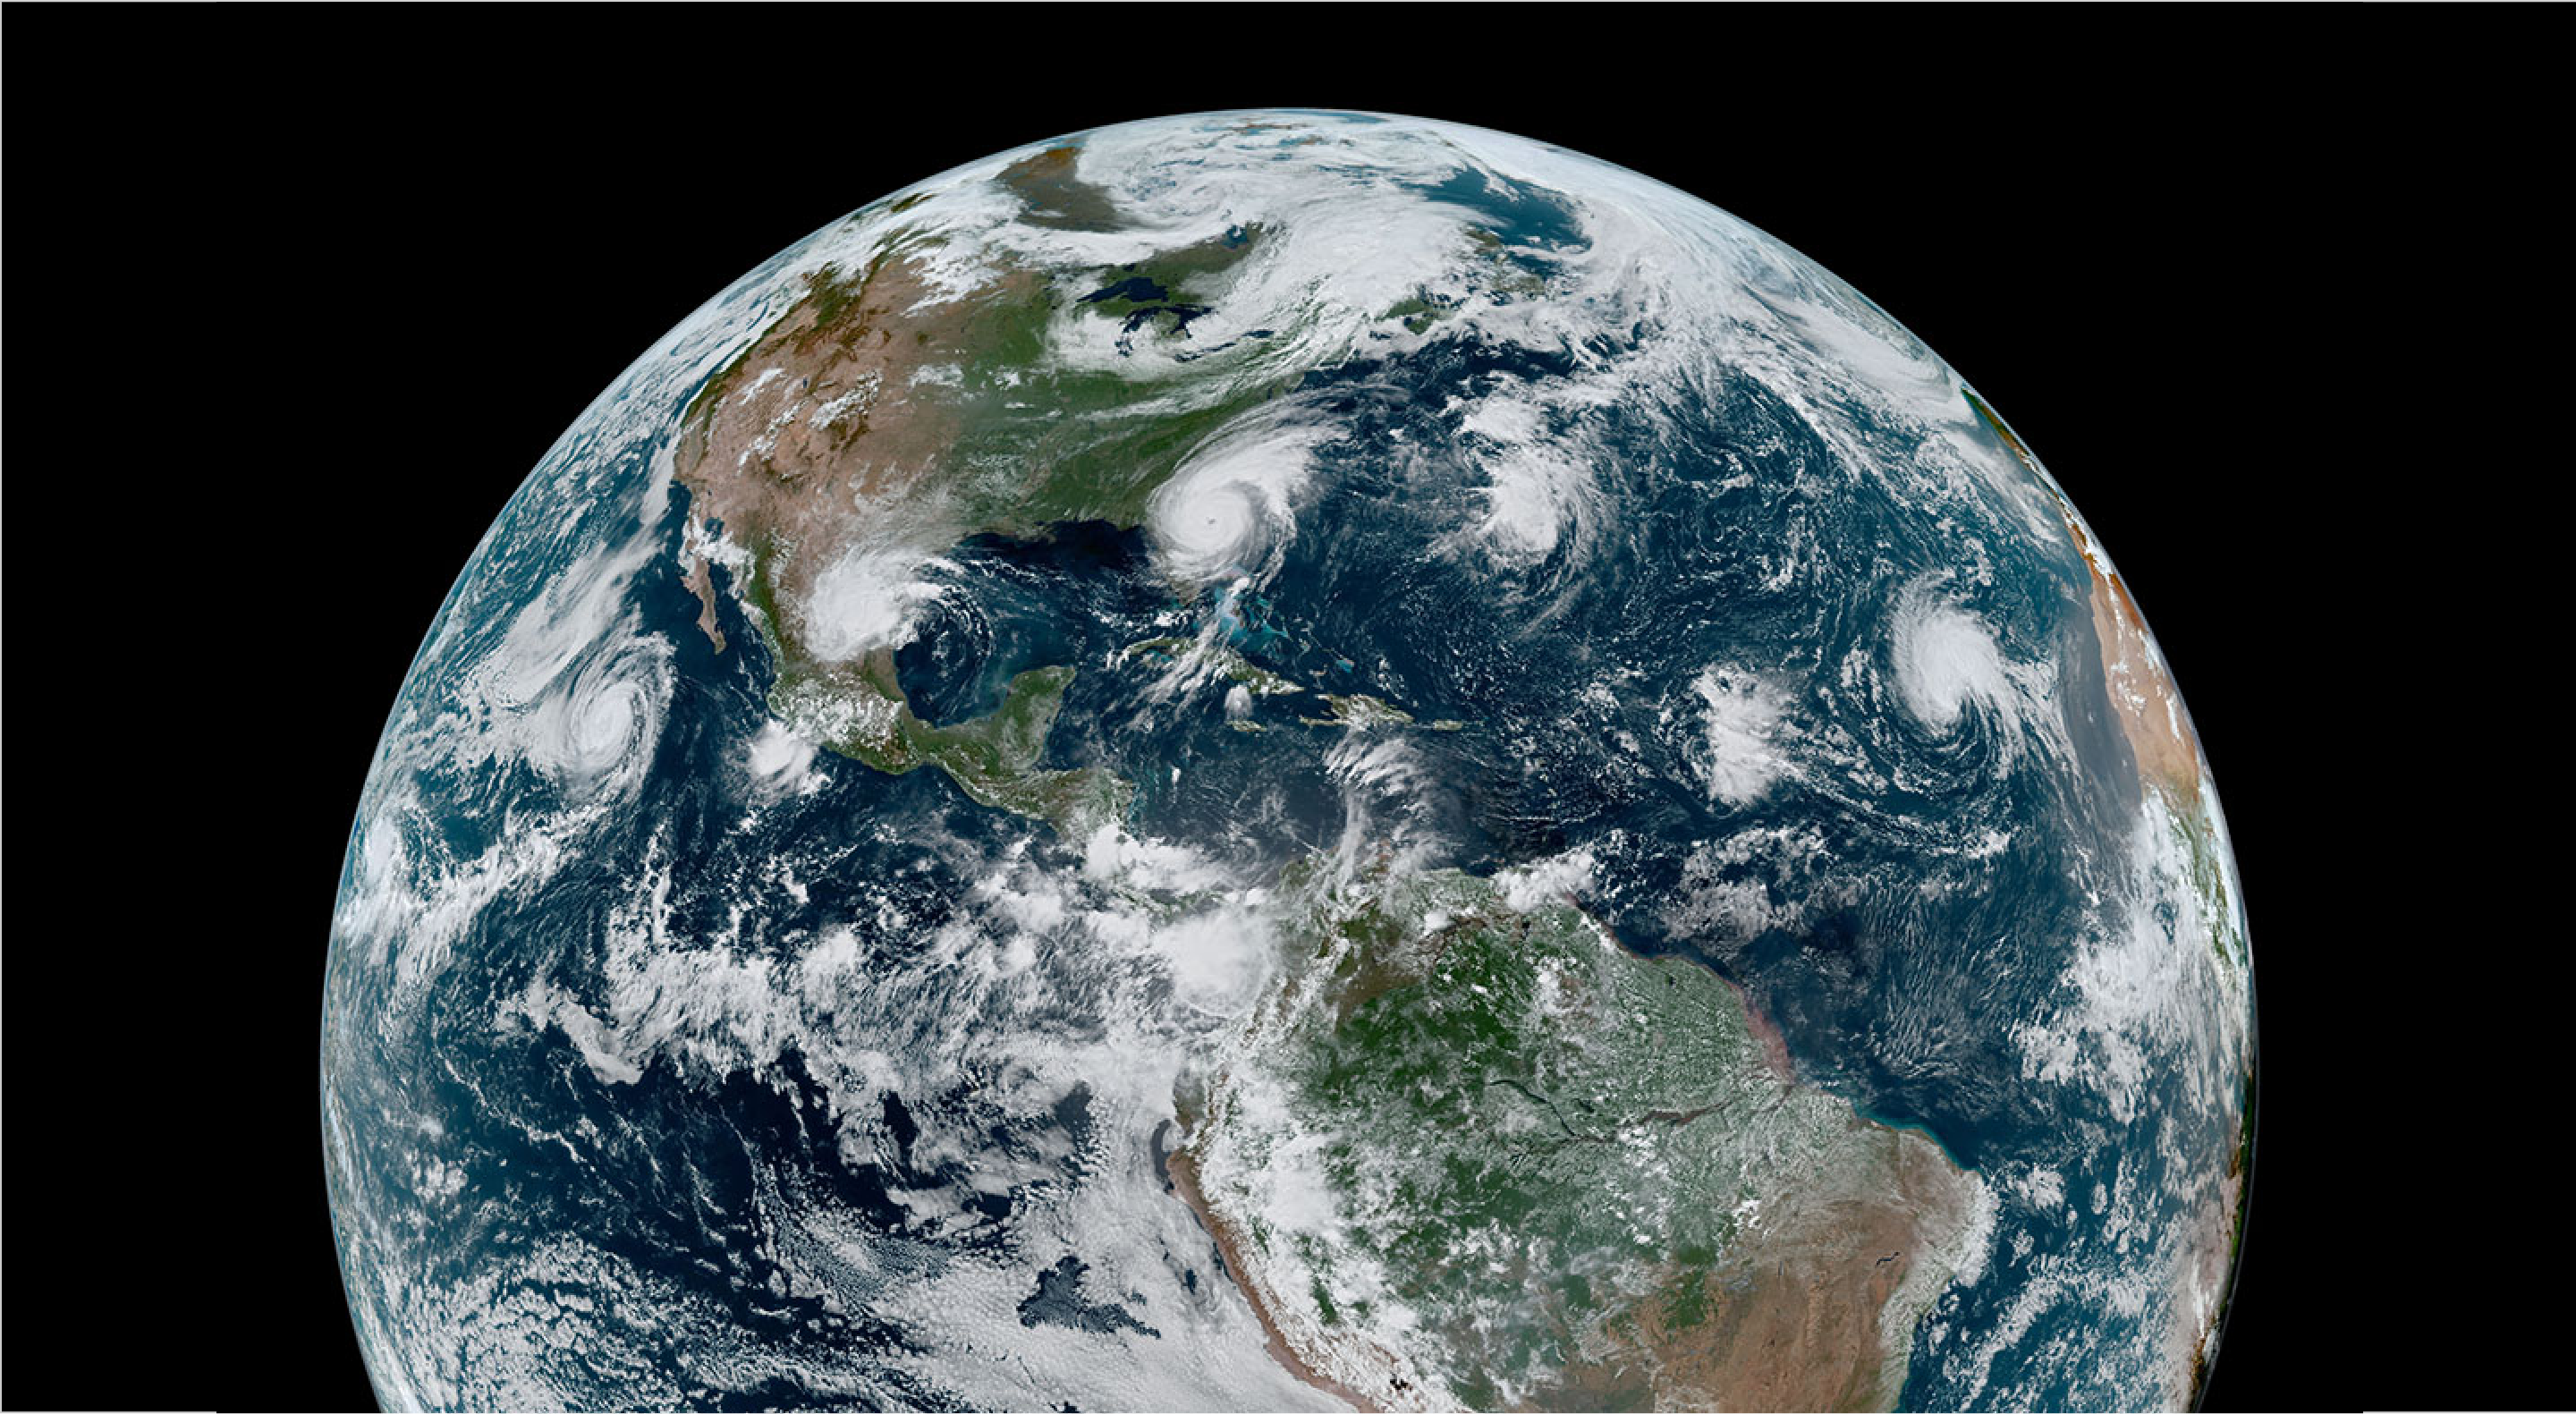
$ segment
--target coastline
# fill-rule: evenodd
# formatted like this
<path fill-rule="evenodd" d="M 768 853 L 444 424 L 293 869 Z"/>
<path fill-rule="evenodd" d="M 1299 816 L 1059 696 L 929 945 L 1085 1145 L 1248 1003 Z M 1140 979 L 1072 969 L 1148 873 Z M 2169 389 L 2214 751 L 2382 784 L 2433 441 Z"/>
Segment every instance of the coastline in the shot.
<path fill-rule="evenodd" d="M 1230 1224 L 1217 1217 L 1205 1202 L 1198 1183 L 1195 1157 L 1183 1146 L 1166 1155 L 1164 1161 L 1172 1190 L 1189 1209 L 1194 1219 L 1210 1237 L 1224 1263 L 1224 1279 L 1243 1296 L 1265 1333 L 1265 1345 L 1275 1361 L 1300 1381 L 1359 1410 L 1376 1412 L 1387 1407 L 1364 1397 L 1315 1370 L 1288 1342 L 1259 1293 L 1237 1274 L 1251 1271 L 1243 1259 L 1240 1243 Z"/>

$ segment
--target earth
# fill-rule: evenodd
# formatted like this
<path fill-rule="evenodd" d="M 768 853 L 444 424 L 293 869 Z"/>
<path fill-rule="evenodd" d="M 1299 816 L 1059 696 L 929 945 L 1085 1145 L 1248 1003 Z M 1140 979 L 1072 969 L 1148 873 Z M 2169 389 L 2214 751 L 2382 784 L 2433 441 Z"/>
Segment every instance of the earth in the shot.
<path fill-rule="evenodd" d="M 1004 153 L 868 205 L 752 270 L 633 365 L 563 434 L 496 521 L 443 605 L 382 734 L 348 849 L 328 957 L 319 1076 L 328 1183 L 351 1317 L 387 1406 L 1127 1408 L 2158 1407 L 2197 1398 L 2230 1288 L 2251 1152 L 2254 1023 L 2245 917 L 2215 786 L 2156 643 L 2096 535 L 1994 408 L 1869 300 L 1767 235 L 1671 187 L 1558 148 L 1436 121 L 1285 111 L 1139 122 Z"/>

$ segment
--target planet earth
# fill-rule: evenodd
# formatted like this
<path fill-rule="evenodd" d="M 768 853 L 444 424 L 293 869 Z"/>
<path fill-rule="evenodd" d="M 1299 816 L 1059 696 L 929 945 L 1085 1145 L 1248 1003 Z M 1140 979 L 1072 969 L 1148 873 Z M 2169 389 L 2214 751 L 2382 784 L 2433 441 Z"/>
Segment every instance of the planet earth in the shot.
<path fill-rule="evenodd" d="M 1997 411 L 1883 310 L 1780 242 L 1690 195 L 1565 149 L 1438 121 L 1303 111 L 1191 116 L 1102 129 L 997 155 L 867 205 L 746 274 L 625 371 L 529 474 L 452 587 L 392 709 L 358 807 L 330 935 L 319 1079 L 328 1187 L 349 1308 L 377 1395 L 389 1406 L 1120 1408 L 2166 1407 L 2199 1397 L 2231 1286 L 2251 1156 L 2254 1012 L 2240 887 L 2211 773 L 2156 642 L 2096 534 Z"/>

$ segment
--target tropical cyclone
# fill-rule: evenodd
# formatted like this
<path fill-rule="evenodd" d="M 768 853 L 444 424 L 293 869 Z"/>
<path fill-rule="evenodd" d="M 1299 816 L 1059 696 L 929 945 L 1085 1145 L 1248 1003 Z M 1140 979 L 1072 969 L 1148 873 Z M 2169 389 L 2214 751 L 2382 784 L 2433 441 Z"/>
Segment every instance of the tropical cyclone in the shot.
<path fill-rule="evenodd" d="M 1047 270 L 1003 256 L 978 263 L 963 291 L 943 284 L 945 235 L 899 227 L 883 236 L 862 269 L 828 264 L 806 276 L 804 297 L 708 383 L 683 414 L 674 472 L 694 498 L 682 572 L 705 607 L 699 625 L 722 650 L 709 560 L 724 564 L 778 660 L 780 715 L 831 747 L 888 771 L 935 763 L 978 800 L 1078 829 L 1120 815 L 1127 788 L 1103 768 L 1037 774 L 1033 757 L 1072 670 L 1015 684 L 998 713 L 1036 732 L 1010 750 L 1010 722 L 931 727 L 913 713 L 896 681 L 891 652 L 908 634 L 903 607 L 931 592 L 910 579 L 938 551 L 974 533 L 1034 536 L 1068 520 L 1137 525 L 1149 497 L 1208 433 L 1281 391 L 1277 376 L 1200 376 L 1178 389 L 1128 371 L 1069 368 L 1049 354 L 1066 321 L 1117 322 L 1122 355 L 1133 355 L 1135 334 L 1180 339 L 1232 267 L 1259 248 L 1260 229 L 1237 227 L 1102 269 Z M 1044 153 L 1004 174 L 1038 219 L 1070 200 L 1092 227 L 1117 224 L 1102 198 L 1067 196 L 1069 180 Z"/>
<path fill-rule="evenodd" d="M 1319 1388 L 1370 1407 L 1887 1407 L 1898 1398 L 1914 1321 L 1956 1273 L 1982 1257 L 1987 1195 L 1926 1136 L 1874 1123 L 1780 1071 L 1732 989 L 1702 966 L 1636 955 L 1573 904 L 1454 872 L 1341 871 L 1317 859 L 1282 881 L 1294 920 L 1285 931 L 1287 978 L 1237 1030 L 1200 1092 L 1182 1097 L 1189 1130 L 1168 1167 L 1263 1320 L 1276 1356 Z"/>

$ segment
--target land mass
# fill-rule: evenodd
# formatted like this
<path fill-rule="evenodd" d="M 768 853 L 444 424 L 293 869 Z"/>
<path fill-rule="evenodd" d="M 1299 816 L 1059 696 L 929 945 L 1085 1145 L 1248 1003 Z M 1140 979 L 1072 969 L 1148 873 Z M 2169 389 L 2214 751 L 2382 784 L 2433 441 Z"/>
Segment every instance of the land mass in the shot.
<path fill-rule="evenodd" d="M 937 766 L 973 798 L 1080 832 L 1122 812 L 1131 793 L 1102 764 L 1041 768 L 1046 732 L 1075 669 L 1065 665 L 1022 675 L 992 718 L 932 728 L 909 710 L 890 653 L 909 631 L 906 614 L 923 592 L 911 577 L 932 556 L 977 533 L 1035 538 L 1068 521 L 1139 525 L 1152 495 L 1211 433 L 1288 386 L 1285 374 L 1226 372 L 1171 379 L 1168 367 L 1101 368 L 1057 357 L 1059 335 L 1086 320 L 1117 321 L 1123 360 L 1141 339 L 1175 342 L 1223 296 L 1230 270 L 1262 246 L 1259 227 L 1236 228 L 1101 269 L 1043 270 L 1005 255 L 984 259 L 966 282 L 939 263 L 948 242 L 938 233 L 897 226 L 877 240 L 865 265 L 826 264 L 806 275 L 804 291 L 788 311 L 710 379 L 683 413 L 674 473 L 691 498 L 680 573 L 703 607 L 699 625 L 719 651 L 718 566 L 777 663 L 771 706 L 782 720 L 830 749 L 890 772 Z M 1031 223 L 1092 232 L 1120 225 L 1107 195 L 1074 179 L 1072 150 L 1057 148 L 1014 167 L 1003 185 L 1024 200 Z"/>
<path fill-rule="evenodd" d="M 1700 963 L 1637 955 L 1570 902 L 1515 909 L 1507 887 L 1456 872 L 1343 878 L 1320 862 L 1293 872 L 1282 891 L 1300 904 L 1282 984 L 1244 1024 L 1211 1076 L 1179 1098 L 1187 1135 L 1169 1164 L 1176 1190 L 1200 1217 L 1287 1369 L 1336 1396 L 1375 1408 L 1887 1407 L 1898 1397 L 1914 1322 L 1976 1248 L 1982 1188 L 1924 1135 L 1867 1121 L 1846 1104 L 1789 1079 L 1730 985 Z"/>

